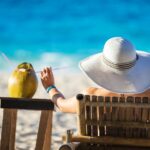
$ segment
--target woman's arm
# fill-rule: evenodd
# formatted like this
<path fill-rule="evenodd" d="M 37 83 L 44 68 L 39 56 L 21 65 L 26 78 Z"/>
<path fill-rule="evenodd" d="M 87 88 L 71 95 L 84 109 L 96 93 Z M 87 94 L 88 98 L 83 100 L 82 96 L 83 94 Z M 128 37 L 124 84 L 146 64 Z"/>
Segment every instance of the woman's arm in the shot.
<path fill-rule="evenodd" d="M 49 94 L 50 98 L 54 104 L 58 107 L 59 110 L 63 112 L 76 113 L 77 102 L 75 97 L 69 99 L 65 99 L 63 94 L 56 88 L 55 87 L 54 77 L 53 74 L 52 69 L 47 67 L 48 68 L 44 68 L 41 72 L 41 81 L 45 89 L 48 89 L 50 87 L 51 87 L 50 90 L 47 90 L 47 91 Z"/>
<path fill-rule="evenodd" d="M 65 99 L 63 95 L 55 88 L 54 88 L 50 90 L 49 93 L 51 99 L 53 103 L 57 106 L 60 111 L 65 112 L 72 113 L 76 113 L 76 101 L 77 101 L 75 97 L 67 99 Z"/>

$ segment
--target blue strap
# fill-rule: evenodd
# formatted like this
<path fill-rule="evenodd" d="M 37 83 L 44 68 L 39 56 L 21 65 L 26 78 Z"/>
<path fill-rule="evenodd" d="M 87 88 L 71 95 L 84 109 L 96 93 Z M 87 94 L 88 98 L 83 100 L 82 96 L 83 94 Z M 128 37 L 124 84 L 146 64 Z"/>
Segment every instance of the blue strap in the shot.
<path fill-rule="evenodd" d="M 49 93 L 50 90 L 54 88 L 57 88 L 53 85 L 52 85 L 50 86 L 46 89 L 47 94 L 48 93 Z"/>

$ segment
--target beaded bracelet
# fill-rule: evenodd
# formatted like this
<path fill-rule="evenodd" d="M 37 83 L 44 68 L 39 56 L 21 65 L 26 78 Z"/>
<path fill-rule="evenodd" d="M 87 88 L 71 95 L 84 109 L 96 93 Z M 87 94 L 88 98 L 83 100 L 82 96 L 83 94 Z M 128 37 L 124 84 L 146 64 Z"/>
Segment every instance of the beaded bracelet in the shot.
<path fill-rule="evenodd" d="M 47 94 L 48 93 L 49 93 L 50 90 L 54 88 L 57 88 L 53 85 L 52 85 L 50 86 L 46 89 Z"/>

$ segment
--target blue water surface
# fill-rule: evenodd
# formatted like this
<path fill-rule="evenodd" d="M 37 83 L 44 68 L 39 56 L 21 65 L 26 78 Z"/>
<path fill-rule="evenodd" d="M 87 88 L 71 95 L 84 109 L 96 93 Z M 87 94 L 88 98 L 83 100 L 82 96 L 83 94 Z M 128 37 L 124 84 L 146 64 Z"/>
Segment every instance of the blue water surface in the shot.
<path fill-rule="evenodd" d="M 17 60 L 28 60 L 32 61 L 41 59 L 42 53 L 59 53 L 63 55 L 74 58 L 75 61 L 77 61 L 92 54 L 96 53 L 102 50 L 104 44 L 107 39 L 114 36 L 122 36 L 130 40 L 134 44 L 136 48 L 141 50 L 150 51 L 150 0 L 0 0 L 0 51 L 4 52 L 10 59 Z M 58 61 L 62 58 L 59 58 L 55 61 Z"/>

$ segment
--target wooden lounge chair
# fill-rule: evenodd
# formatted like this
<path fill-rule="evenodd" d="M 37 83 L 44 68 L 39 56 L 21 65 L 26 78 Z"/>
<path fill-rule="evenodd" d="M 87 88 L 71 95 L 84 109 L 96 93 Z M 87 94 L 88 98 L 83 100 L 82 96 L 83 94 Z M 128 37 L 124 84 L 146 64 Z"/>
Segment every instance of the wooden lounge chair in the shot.
<path fill-rule="evenodd" d="M 78 135 L 73 135 L 72 131 L 68 129 L 65 139 L 66 143 L 61 146 L 59 150 L 105 150 L 134 150 L 141 150 L 150 149 L 150 97 L 132 97 L 130 96 L 126 97 L 123 95 L 120 97 L 112 97 L 94 96 L 78 94 L 80 95 L 77 95 L 78 105 L 77 119 L 78 125 Z"/>
<path fill-rule="evenodd" d="M 51 148 L 51 144 L 52 124 L 52 119 L 54 107 L 53 103 L 49 100 L 45 99 L 32 99 L 16 98 L 0 97 L 0 108 L 2 108 L 4 109 L 3 113 L 3 117 L 2 128 L 1 137 L 0 150 L 15 150 L 15 141 L 16 129 L 17 115 L 17 111 L 18 109 L 35 110 L 40 110 L 41 112 L 41 114 L 39 126 L 36 143 L 35 150 L 50 150 Z"/>

